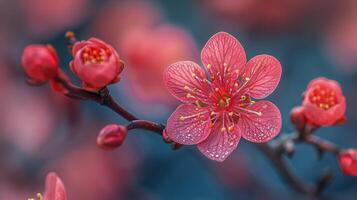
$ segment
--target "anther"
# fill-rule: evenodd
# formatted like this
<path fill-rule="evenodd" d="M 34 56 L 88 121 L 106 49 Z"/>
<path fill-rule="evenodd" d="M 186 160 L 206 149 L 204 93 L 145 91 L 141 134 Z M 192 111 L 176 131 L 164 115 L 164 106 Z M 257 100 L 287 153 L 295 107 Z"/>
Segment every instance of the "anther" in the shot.
<path fill-rule="evenodd" d="M 228 131 L 231 132 L 234 130 L 234 126 L 233 125 L 228 127 Z"/>
<path fill-rule="evenodd" d="M 196 98 L 196 97 L 189 93 L 187 93 L 186 98 Z"/>

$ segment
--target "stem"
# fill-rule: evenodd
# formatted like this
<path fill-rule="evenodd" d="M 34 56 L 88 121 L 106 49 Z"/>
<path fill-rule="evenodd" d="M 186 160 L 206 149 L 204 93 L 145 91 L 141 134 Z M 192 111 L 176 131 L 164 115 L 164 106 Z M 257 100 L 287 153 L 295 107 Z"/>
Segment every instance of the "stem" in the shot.
<path fill-rule="evenodd" d="M 312 195 L 316 195 L 316 187 L 309 185 L 308 184 L 303 182 L 290 170 L 288 166 L 283 159 L 283 158 L 279 152 L 273 147 L 268 144 L 257 144 L 258 148 L 264 153 L 275 166 L 277 170 L 280 174 L 281 176 L 292 188 L 301 193 Z"/>
<path fill-rule="evenodd" d="M 127 130 L 140 129 L 149 130 L 160 135 L 162 135 L 163 130 L 164 132 L 165 127 L 164 125 L 149 121 L 145 120 L 136 120 L 132 121 L 126 126 Z"/>
<path fill-rule="evenodd" d="M 340 149 L 334 144 L 326 140 L 324 140 L 316 136 L 312 135 L 308 135 L 308 136 L 303 138 L 303 141 L 316 147 L 319 151 L 324 152 L 329 152 L 333 153 L 337 155 L 340 151 Z"/>
<path fill-rule="evenodd" d="M 156 123 L 151 121 L 143 120 L 135 120 L 133 121 L 132 121 L 126 126 L 127 130 L 140 129 L 148 130 L 158 134 L 158 135 L 162 136 L 165 143 L 171 144 L 173 150 L 176 150 L 182 147 L 184 145 L 177 143 L 176 143 L 171 140 L 169 140 L 165 139 L 164 135 L 165 125 Z"/>
<path fill-rule="evenodd" d="M 65 94 L 69 97 L 74 98 L 85 100 L 91 100 L 109 108 L 124 118 L 129 121 L 137 120 L 138 118 L 123 108 L 120 104 L 116 102 L 110 94 L 108 89 L 106 88 L 103 89 L 98 92 L 94 92 L 85 90 L 74 85 L 71 82 L 65 74 L 60 68 L 57 76 L 54 80 L 62 85 L 67 91 Z"/>

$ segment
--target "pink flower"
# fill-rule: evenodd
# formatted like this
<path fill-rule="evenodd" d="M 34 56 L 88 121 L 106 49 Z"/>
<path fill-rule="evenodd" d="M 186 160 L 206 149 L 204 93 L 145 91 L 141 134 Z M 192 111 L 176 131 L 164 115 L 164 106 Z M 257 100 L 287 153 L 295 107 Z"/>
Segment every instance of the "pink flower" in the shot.
<path fill-rule="evenodd" d="M 304 95 L 303 105 L 305 115 L 309 123 L 321 126 L 329 126 L 334 124 L 338 122 L 342 117 L 343 119 L 346 109 L 346 102 L 340 86 L 336 81 L 328 79 L 323 77 L 320 77 L 315 79 L 310 82 Z"/>
<path fill-rule="evenodd" d="M 208 71 L 210 76 L 206 78 L 206 72 L 197 64 L 190 61 L 183 61 L 172 64 L 166 70 L 164 74 L 164 81 L 169 92 L 175 97 L 184 103 L 178 107 L 168 120 L 167 125 L 167 132 L 170 138 L 175 142 L 187 145 L 197 144 L 200 151 L 209 158 L 218 161 L 224 161 L 227 157 L 236 147 L 241 137 L 249 141 L 257 143 L 266 142 L 275 137 L 281 129 L 281 115 L 279 109 L 272 103 L 268 101 L 254 102 L 251 98 L 260 99 L 265 98 L 273 92 L 279 83 L 281 75 L 281 66 L 278 60 L 268 55 L 259 55 L 246 62 L 246 56 L 243 48 L 237 39 L 225 32 L 220 32 L 211 37 L 202 50 L 201 55 L 202 62 Z"/>
<path fill-rule="evenodd" d="M 38 45 L 32 44 L 34 45 L 29 45 L 24 49 L 21 60 L 23 68 L 25 72 L 28 76 L 33 81 L 37 83 L 43 83 L 48 81 L 53 78 L 57 75 L 58 69 L 59 60 L 56 51 L 50 46 L 42 45 Z"/>
<path fill-rule="evenodd" d="M 47 174 L 46 181 L 46 189 L 44 194 L 44 198 L 39 192 L 37 195 L 37 199 L 40 200 L 67 200 L 67 196 L 65 188 L 62 181 L 61 180 L 56 173 L 51 172 Z M 35 200 L 32 198 L 28 199 L 31 200 Z"/>
<path fill-rule="evenodd" d="M 348 150 L 343 150 L 339 155 L 338 160 L 339 158 L 339 163 L 342 170 L 346 175 L 357 176 L 357 149 L 346 149 Z"/>
<path fill-rule="evenodd" d="M 119 58 L 117 53 L 111 46 L 96 38 L 90 38 L 92 39 L 75 43 L 72 50 L 72 53 L 74 57 L 73 61 L 71 63 L 71 69 L 83 82 L 83 86 L 88 89 L 94 90 L 98 90 L 112 83 L 119 81 L 119 75 L 122 71 L 124 67 Z"/>

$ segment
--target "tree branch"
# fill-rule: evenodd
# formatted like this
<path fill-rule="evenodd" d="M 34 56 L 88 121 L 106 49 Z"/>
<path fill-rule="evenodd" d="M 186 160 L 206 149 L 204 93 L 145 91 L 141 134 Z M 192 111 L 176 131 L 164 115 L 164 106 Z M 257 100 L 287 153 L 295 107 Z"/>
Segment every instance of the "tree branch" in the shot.
<path fill-rule="evenodd" d="M 74 85 L 71 82 L 65 74 L 61 69 L 58 70 L 60 70 L 57 76 L 54 80 L 63 86 L 63 87 L 68 91 L 64 94 L 69 97 L 74 98 L 85 100 L 91 100 L 109 108 L 124 118 L 129 121 L 137 120 L 138 118 L 123 108 L 120 104 L 116 102 L 110 94 L 108 89 L 104 88 L 98 92 L 93 92 L 85 90 Z"/>

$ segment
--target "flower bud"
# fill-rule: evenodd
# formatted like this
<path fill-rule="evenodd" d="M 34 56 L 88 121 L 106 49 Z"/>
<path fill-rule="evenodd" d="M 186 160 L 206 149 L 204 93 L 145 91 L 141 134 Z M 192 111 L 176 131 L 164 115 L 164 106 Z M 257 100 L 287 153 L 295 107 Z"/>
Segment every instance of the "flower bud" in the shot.
<path fill-rule="evenodd" d="M 52 79 L 57 75 L 59 60 L 55 50 L 51 46 L 47 45 L 28 45 L 24 50 L 22 56 L 22 60 L 21 60 L 23 68 L 28 77 L 31 78 L 31 82 L 40 83 L 44 83 Z"/>
<path fill-rule="evenodd" d="M 124 67 L 123 63 L 121 62 L 117 53 L 111 46 L 96 38 L 92 38 L 86 41 L 78 42 L 73 45 L 72 52 L 74 58 L 70 65 L 72 71 L 81 79 L 83 83 L 83 87 L 90 90 L 100 90 L 108 85 L 119 81 L 119 75 L 122 71 Z"/>
<path fill-rule="evenodd" d="M 346 109 L 346 102 L 340 86 L 338 82 L 322 77 L 320 77 L 315 79 L 310 82 L 305 93 L 303 102 L 304 112 L 307 119 L 309 123 L 314 124 L 320 126 L 329 126 L 334 125 L 344 116 Z"/>
<path fill-rule="evenodd" d="M 304 129 L 306 122 L 306 118 L 304 114 L 304 108 L 301 106 L 297 106 L 299 107 L 295 107 L 291 110 L 290 117 L 291 122 L 293 123 L 297 130 L 303 131 L 302 130 Z"/>
<path fill-rule="evenodd" d="M 110 124 L 106 126 L 100 131 L 100 132 L 97 138 L 97 146 L 103 149 L 107 150 L 111 150 L 116 148 L 120 146 L 124 141 L 127 135 L 127 131 L 126 127 L 122 126 L 123 125 Z"/>
<path fill-rule="evenodd" d="M 357 149 L 349 149 L 341 151 L 338 157 L 341 170 L 342 170 L 345 175 L 356 176 L 357 176 Z"/>

